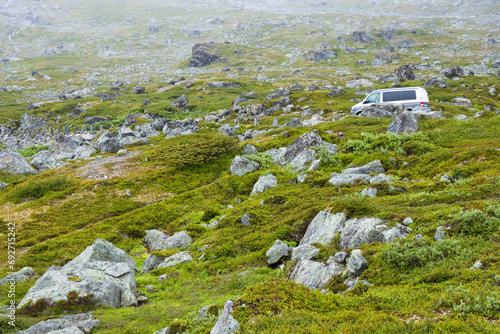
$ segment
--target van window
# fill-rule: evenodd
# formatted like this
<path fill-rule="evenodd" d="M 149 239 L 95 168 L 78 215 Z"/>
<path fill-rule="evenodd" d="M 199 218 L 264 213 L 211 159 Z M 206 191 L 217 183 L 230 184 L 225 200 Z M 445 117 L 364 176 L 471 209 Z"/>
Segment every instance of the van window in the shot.
<path fill-rule="evenodd" d="M 373 93 L 367 97 L 364 103 L 364 104 L 371 103 L 379 103 L 380 101 L 380 93 Z"/>
<path fill-rule="evenodd" d="M 384 102 L 396 101 L 407 100 L 415 100 L 416 98 L 416 91 L 414 90 L 405 90 L 407 91 L 402 91 L 384 92 L 383 98 Z"/>

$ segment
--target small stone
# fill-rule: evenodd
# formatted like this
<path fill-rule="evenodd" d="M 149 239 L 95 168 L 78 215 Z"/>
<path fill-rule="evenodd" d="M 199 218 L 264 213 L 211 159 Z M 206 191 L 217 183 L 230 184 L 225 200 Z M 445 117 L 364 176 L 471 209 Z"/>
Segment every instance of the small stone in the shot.
<path fill-rule="evenodd" d="M 338 252 L 333 256 L 333 260 L 338 263 L 344 264 L 346 259 L 348 255 L 349 254 L 345 251 L 341 251 L 339 252 Z"/>
<path fill-rule="evenodd" d="M 434 238 L 437 241 L 442 240 L 446 237 L 446 233 L 445 228 L 444 226 L 439 226 L 436 230 L 436 232 Z"/>
<path fill-rule="evenodd" d="M 408 226 L 412 224 L 413 224 L 413 219 L 411 217 L 407 217 L 403 220 L 402 224 L 406 226 Z"/>
<path fill-rule="evenodd" d="M 147 303 L 149 301 L 147 297 L 143 296 L 141 296 L 137 298 L 137 301 L 139 305 Z"/>
<path fill-rule="evenodd" d="M 483 266 L 480 260 L 476 261 L 475 264 L 469 269 L 472 270 L 481 269 Z"/>
<path fill-rule="evenodd" d="M 251 225 L 251 221 L 253 221 L 253 217 L 249 214 L 251 213 L 246 213 L 242 216 L 241 220 L 241 224 L 244 225 L 249 226 Z"/>
<path fill-rule="evenodd" d="M 375 188 L 367 187 L 369 188 L 364 188 L 362 191 L 362 197 L 367 197 L 372 198 L 376 197 L 377 191 L 377 189 Z"/>
<path fill-rule="evenodd" d="M 452 181 L 451 177 L 446 174 L 444 174 L 440 179 L 440 181 L 445 182 L 452 182 Z"/>

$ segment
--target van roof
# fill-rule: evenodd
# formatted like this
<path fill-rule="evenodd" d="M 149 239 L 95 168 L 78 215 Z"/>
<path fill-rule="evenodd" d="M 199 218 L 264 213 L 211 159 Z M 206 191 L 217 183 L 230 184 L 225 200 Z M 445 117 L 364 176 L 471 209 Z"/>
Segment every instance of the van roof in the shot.
<path fill-rule="evenodd" d="M 372 91 L 373 92 L 379 92 L 396 91 L 403 90 L 416 89 L 414 90 L 420 89 L 424 90 L 424 88 L 420 87 L 403 87 L 399 88 L 395 88 L 379 89 Z"/>

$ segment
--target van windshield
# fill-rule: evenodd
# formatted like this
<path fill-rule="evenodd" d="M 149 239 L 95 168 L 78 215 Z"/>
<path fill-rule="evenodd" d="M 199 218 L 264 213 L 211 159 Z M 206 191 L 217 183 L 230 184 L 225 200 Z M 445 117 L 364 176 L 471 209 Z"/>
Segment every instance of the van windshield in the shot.
<path fill-rule="evenodd" d="M 364 103 L 366 104 L 369 103 L 379 103 L 380 101 L 380 93 L 373 93 L 367 97 Z"/>

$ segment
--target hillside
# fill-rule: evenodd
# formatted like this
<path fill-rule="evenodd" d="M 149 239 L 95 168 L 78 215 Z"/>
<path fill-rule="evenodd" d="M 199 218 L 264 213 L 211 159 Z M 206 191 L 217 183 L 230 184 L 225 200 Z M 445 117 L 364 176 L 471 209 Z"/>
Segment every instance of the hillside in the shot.
<path fill-rule="evenodd" d="M 500 95 L 500 5 L 495 1 L 291 1 L 172 1 L 58 1 L 19 0 L 0 3 L 0 267 L 0 333 L 500 333 Z M 431 106 L 410 111 L 381 105 L 366 109 L 359 115 L 351 115 L 351 108 L 376 89 L 425 87 Z"/>

